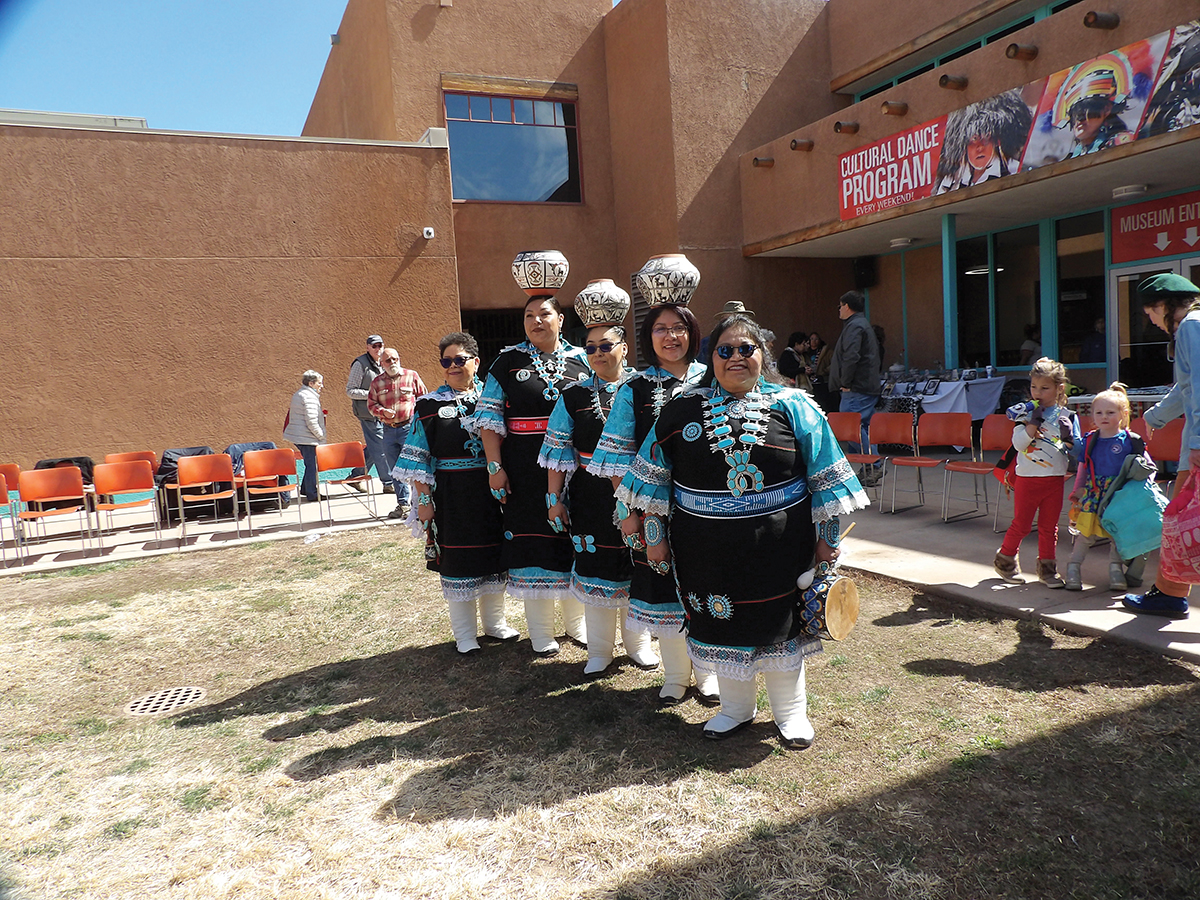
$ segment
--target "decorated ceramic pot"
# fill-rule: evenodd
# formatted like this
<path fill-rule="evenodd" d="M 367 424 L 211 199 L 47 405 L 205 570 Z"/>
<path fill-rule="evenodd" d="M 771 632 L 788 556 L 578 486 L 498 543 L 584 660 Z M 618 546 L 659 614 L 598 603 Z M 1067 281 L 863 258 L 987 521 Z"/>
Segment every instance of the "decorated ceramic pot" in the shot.
<path fill-rule="evenodd" d="M 539 250 L 519 252 L 512 263 L 512 274 L 519 287 L 530 297 L 545 296 L 552 296 L 562 287 L 569 273 L 569 264 L 565 256 L 558 250 Z"/>
<path fill-rule="evenodd" d="M 630 295 L 618 286 L 610 279 L 597 279 L 592 281 L 576 296 L 575 309 L 583 325 L 588 328 L 598 325 L 617 325 L 623 322 L 631 306 Z"/>
<path fill-rule="evenodd" d="M 654 307 L 666 304 L 687 305 L 700 281 L 700 271 L 681 253 L 652 256 L 635 276 L 637 286 L 649 306 Z"/>

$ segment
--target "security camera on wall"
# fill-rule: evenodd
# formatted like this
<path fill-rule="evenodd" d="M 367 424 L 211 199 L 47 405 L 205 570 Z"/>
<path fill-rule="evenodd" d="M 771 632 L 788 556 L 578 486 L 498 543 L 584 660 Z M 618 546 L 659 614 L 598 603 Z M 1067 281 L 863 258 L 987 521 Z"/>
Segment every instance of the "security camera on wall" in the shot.
<path fill-rule="evenodd" d="M 422 233 L 424 239 L 429 240 L 433 239 L 435 236 L 435 232 L 434 228 L 430 227 L 424 227 Z"/>

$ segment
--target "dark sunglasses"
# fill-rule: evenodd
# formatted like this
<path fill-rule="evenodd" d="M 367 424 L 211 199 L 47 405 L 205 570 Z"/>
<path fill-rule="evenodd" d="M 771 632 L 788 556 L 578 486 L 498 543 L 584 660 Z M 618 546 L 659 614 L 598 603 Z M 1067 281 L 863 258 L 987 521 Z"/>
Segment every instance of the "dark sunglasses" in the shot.
<path fill-rule="evenodd" d="M 449 358 L 444 357 L 440 359 L 440 363 L 443 369 L 449 369 L 452 365 L 460 367 L 464 367 L 474 356 L 457 355 Z"/>
<path fill-rule="evenodd" d="M 617 344 L 609 342 L 604 342 L 598 345 L 586 345 L 585 350 L 586 354 L 590 356 L 598 352 L 606 354 L 611 353 Z"/>
<path fill-rule="evenodd" d="M 749 343 L 745 343 L 737 346 L 731 345 L 718 345 L 715 349 L 717 356 L 723 360 L 729 360 L 736 351 L 743 358 L 750 358 L 758 348 L 755 344 Z"/>
<path fill-rule="evenodd" d="M 385 345 L 381 342 L 376 342 L 378 343 L 373 343 L 369 345 L 373 348 L 381 348 Z"/>

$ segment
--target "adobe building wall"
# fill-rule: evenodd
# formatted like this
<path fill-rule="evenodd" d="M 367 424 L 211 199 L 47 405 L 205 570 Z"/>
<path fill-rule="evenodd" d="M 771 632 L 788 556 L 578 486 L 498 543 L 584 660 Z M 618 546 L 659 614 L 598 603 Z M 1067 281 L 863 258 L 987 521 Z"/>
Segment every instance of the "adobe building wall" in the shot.
<path fill-rule="evenodd" d="M 1081 25 L 1086 8 L 1076 5 L 880 94 L 779 136 L 743 155 L 740 161 L 745 252 L 754 253 L 795 242 L 797 236 L 817 236 L 958 199 L 943 195 L 843 223 L 839 222 L 838 169 L 840 155 L 1015 87 L 1019 87 L 1126 44 L 1167 30 L 1196 16 L 1195 4 L 1184 0 L 1110 0 L 1103 9 L 1121 15 L 1121 25 L 1115 30 L 1089 29 Z M 1092 164 L 1088 159 L 1063 161 L 1013 178 L 1051 177 L 1065 170 Z M 1005 55 L 1006 46 L 1013 42 L 1036 45 L 1040 51 L 1033 61 L 1009 60 Z M 939 88 L 939 77 L 946 73 L 968 77 L 969 83 L 965 92 Z M 879 108 L 885 99 L 909 104 L 906 117 L 883 116 Z M 857 134 L 835 134 L 834 121 L 858 122 Z M 812 152 L 790 151 L 792 139 L 809 139 L 815 143 Z M 770 169 L 752 167 L 753 157 L 773 157 L 777 163 Z M 890 5 L 872 0 L 879 16 L 886 15 Z M 843 2 L 859 3 L 865 0 L 832 0 L 831 11 Z M 834 70 L 842 64 L 834 58 Z"/>
<path fill-rule="evenodd" d="M 571 274 L 562 294 L 571 298 L 594 277 L 620 277 L 615 267 L 611 157 L 602 19 L 612 0 L 462 0 L 450 8 L 420 0 L 351 0 L 346 20 L 369 20 L 376 29 L 382 8 L 389 59 L 393 132 L 406 140 L 416 140 L 428 126 L 445 126 L 441 79 L 442 73 L 566 82 L 578 85 L 579 140 L 584 204 L 454 203 L 454 225 L 459 256 L 459 295 L 463 309 L 519 308 L 524 300 L 509 276 L 512 258 L 521 250 L 553 247 L 564 251 L 571 263 Z M 358 36 L 342 31 L 340 43 L 334 47 L 322 86 L 340 97 L 354 84 L 377 79 L 376 34 Z M 334 120 L 322 111 L 340 101 L 319 94 L 305 134 L 323 134 Z M 336 73 L 357 65 L 363 71 L 338 83 Z"/>
<path fill-rule="evenodd" d="M 925 0 L 896 0 L 883 4 L 876 0 L 836 0 L 829 4 L 829 45 L 833 62 L 829 82 L 847 77 L 882 57 L 916 50 L 930 39 L 937 39 L 951 29 L 999 12 L 1016 4 L 1020 0 L 940 0 L 936 3 Z"/>
<path fill-rule="evenodd" d="M 756 309 L 763 324 L 785 334 L 800 320 L 819 321 L 820 311 L 803 312 L 810 284 L 822 295 L 848 288 L 849 265 L 814 266 L 802 261 L 773 261 L 768 267 L 751 264 L 742 257 L 738 156 L 788 127 L 832 112 L 846 102 L 828 91 L 828 41 L 822 0 L 756 0 L 731 6 L 718 0 L 624 0 L 604 19 L 614 151 L 613 176 L 617 206 L 619 266 L 629 276 L 652 254 L 680 250 L 701 269 L 701 284 L 691 305 L 706 326 L 725 301 L 737 299 Z"/>
<path fill-rule="evenodd" d="M 108 452 L 267 440 L 282 444 L 282 421 L 305 368 L 323 372 L 331 441 L 362 438 L 343 391 L 349 365 L 369 332 L 380 331 L 431 384 L 441 381 L 435 342 L 459 323 L 447 153 L 445 149 L 352 145 L 286 140 L 0 126 L 0 169 L 8 174 L 0 200 L 0 218 L 19 227 L 0 229 L 0 297 L 7 315 L 0 349 L 0 395 L 5 397 L 6 426 L 0 456 L 28 468 L 39 458 L 84 454 L 99 460 Z M 420 239 L 426 224 L 438 231 L 433 242 Z"/>
<path fill-rule="evenodd" d="M 375 140 L 417 140 L 425 128 L 400 135 L 394 110 L 393 73 L 386 0 L 352 0 L 347 6 L 337 32 L 340 41 L 332 47 L 303 130 L 302 135 Z M 442 124 L 430 119 L 427 125 Z"/>

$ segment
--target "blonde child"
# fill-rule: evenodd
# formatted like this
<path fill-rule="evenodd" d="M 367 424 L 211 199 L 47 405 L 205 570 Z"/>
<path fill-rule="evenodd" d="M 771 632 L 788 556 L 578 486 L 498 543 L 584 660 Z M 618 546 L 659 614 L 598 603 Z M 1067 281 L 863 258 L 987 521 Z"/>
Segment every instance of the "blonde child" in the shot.
<path fill-rule="evenodd" d="M 1121 470 L 1128 455 L 1145 455 L 1145 443 L 1139 436 L 1128 431 L 1131 414 L 1130 404 L 1125 385 L 1115 381 L 1107 390 L 1097 395 L 1092 404 L 1092 416 L 1097 428 L 1085 437 L 1080 449 L 1080 461 L 1074 488 L 1068 498 L 1080 509 L 1073 529 L 1076 534 L 1065 580 L 1067 590 L 1082 590 L 1081 565 L 1088 551 L 1098 540 L 1109 536 L 1100 523 L 1100 503 L 1107 489 Z M 1123 560 L 1114 541 L 1110 548 L 1109 583 L 1110 589 L 1125 591 L 1129 586 L 1140 587 L 1146 559 L 1144 554 L 1128 561 Z M 1147 465 L 1154 465 L 1147 456 Z"/>
<path fill-rule="evenodd" d="M 1043 356 L 1033 364 L 1030 373 L 1032 399 L 1009 408 L 1006 415 L 1016 423 L 1012 445 L 1018 451 L 1014 482 L 1014 517 L 994 561 L 995 570 L 1006 582 L 1023 583 L 1017 559 L 1020 542 L 1031 532 L 1034 515 L 1038 520 L 1038 580 L 1049 588 L 1063 588 L 1064 582 L 1057 573 L 1056 560 L 1057 525 L 1062 511 L 1064 495 L 1063 488 L 1070 458 L 1079 441 L 1078 419 L 1066 408 L 1067 371 L 1064 364 Z"/>

